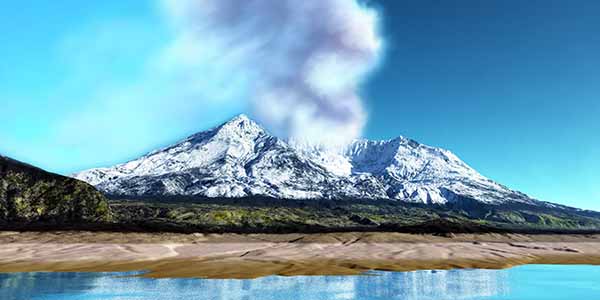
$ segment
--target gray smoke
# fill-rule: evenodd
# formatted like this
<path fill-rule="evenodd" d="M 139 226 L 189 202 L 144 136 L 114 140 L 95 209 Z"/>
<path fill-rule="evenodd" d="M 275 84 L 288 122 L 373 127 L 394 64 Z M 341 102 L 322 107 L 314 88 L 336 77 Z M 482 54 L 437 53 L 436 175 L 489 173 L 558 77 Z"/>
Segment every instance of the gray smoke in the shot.
<path fill-rule="evenodd" d="M 214 80 L 214 75 L 224 81 L 231 77 L 232 86 L 223 83 L 225 89 L 237 89 L 234 83 L 247 89 L 253 115 L 275 133 L 298 141 L 323 144 L 341 144 L 360 136 L 366 117 L 362 102 L 357 93 L 358 87 L 365 77 L 377 64 L 381 56 L 382 40 L 377 31 L 378 17 L 377 11 L 352 0 L 163 0 L 163 6 L 178 33 L 178 38 L 167 57 L 178 60 L 182 63 L 210 66 L 211 71 L 197 76 L 204 76 L 201 80 Z"/>

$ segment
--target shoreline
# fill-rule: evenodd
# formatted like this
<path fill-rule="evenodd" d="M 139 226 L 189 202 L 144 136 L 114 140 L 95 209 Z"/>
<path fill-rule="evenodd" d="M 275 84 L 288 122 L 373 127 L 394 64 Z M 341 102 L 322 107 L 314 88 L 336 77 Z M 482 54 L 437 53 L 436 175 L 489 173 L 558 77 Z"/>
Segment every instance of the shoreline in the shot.
<path fill-rule="evenodd" d="M 112 272 L 145 271 L 141 276 L 155 278 L 253 278 L 274 275 L 290 276 L 301 275 L 359 275 L 371 270 L 392 271 L 404 271 L 465 268 L 500 269 L 526 264 L 581 264 L 600 265 L 600 235 L 531 235 L 509 234 L 457 234 L 450 237 L 394 233 L 288 234 L 276 235 L 258 234 L 250 235 L 228 234 L 169 234 L 89 232 L 0 232 L 0 273 L 25 272 Z"/>

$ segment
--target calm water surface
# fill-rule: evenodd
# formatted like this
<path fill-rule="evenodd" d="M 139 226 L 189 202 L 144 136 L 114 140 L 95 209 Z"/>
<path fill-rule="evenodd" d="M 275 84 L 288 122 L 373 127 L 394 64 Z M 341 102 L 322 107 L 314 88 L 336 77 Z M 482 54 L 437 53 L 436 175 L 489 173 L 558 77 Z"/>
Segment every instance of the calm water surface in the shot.
<path fill-rule="evenodd" d="M 25 300 L 126 299 L 158 299 L 171 300 L 180 299 L 191 300 L 195 299 L 320 300 L 350 299 L 381 300 L 399 299 L 406 300 L 533 300 L 600 299 L 600 267 L 588 266 L 554 266 L 530 265 L 504 270 L 471 270 L 392 272 L 375 272 L 368 276 L 310 276 L 284 277 L 274 276 L 251 280 L 173 279 L 147 279 L 128 276 L 136 273 L 30 273 L 0 274 L 0 300 Z"/>

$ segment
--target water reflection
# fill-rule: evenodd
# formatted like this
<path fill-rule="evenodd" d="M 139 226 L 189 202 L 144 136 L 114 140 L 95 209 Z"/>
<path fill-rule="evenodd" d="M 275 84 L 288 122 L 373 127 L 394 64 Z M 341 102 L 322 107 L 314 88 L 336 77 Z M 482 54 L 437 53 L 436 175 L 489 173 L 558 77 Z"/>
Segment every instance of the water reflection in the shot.
<path fill-rule="evenodd" d="M 185 279 L 165 279 L 157 280 L 120 276 L 133 274 L 115 273 L 34 273 L 0 274 L 0 299 L 59 299 L 63 300 L 76 299 L 212 299 L 217 300 L 232 299 L 259 300 L 278 299 L 313 299 L 317 300 L 348 299 L 393 299 L 412 300 L 475 299 L 506 294 L 508 290 L 506 271 L 479 270 L 454 270 L 450 271 L 424 271 L 397 273 L 380 272 L 374 273 L 370 276 L 313 276 L 281 277 L 275 276 L 250 280 L 207 280 Z"/>
<path fill-rule="evenodd" d="M 386 273 L 382 276 L 369 279 L 365 281 L 358 281 L 357 286 L 358 298 L 375 299 L 404 299 L 408 300 L 443 299 L 472 299 L 506 294 L 508 290 L 508 276 L 506 271 L 479 270 L 453 270 L 449 271 L 424 271 L 397 273 Z"/>
<path fill-rule="evenodd" d="M 96 279 L 109 274 L 97 273 L 23 273 L 6 274 L 0 273 L 0 300 L 17 299 L 21 300 L 32 299 L 41 295 L 55 294 L 61 292 L 68 294 L 75 294 L 96 288 Z"/>

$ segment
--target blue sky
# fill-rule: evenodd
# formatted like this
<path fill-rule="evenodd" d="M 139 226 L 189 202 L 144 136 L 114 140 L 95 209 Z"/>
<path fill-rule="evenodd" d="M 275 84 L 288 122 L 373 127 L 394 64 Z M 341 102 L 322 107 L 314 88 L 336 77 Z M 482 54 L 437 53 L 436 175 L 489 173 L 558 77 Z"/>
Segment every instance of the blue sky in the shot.
<path fill-rule="evenodd" d="M 600 2 L 592 0 L 550 0 L 438 1 L 432 0 L 394 1 L 374 0 L 382 15 L 381 31 L 385 39 L 385 58 L 362 86 L 360 93 L 368 115 L 364 136 L 370 138 L 391 138 L 402 134 L 427 144 L 448 148 L 484 175 L 541 199 L 600 211 L 600 43 Z M 198 83 L 164 66 L 164 53 L 176 37 L 159 4 L 151 1 L 34 1 L 8 0 L 0 13 L 0 141 L 0 153 L 61 173 L 122 162 L 216 124 L 248 109 L 245 78 L 230 78 L 217 67 L 210 69 L 190 69 L 185 72 L 202 72 L 208 80 Z"/>
<path fill-rule="evenodd" d="M 366 135 L 375 138 L 390 137 L 400 133 L 426 143 L 449 148 L 483 174 L 504 184 L 542 199 L 600 210 L 600 85 L 600 2 L 580 0 L 574 1 L 549 0 L 455 1 L 416 0 L 412 1 L 380 1 L 385 9 L 385 31 L 387 35 L 388 49 L 386 62 L 367 84 L 364 92 L 370 114 Z"/>

